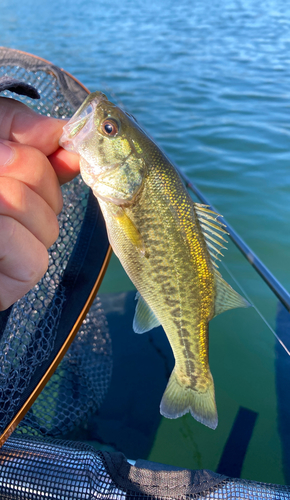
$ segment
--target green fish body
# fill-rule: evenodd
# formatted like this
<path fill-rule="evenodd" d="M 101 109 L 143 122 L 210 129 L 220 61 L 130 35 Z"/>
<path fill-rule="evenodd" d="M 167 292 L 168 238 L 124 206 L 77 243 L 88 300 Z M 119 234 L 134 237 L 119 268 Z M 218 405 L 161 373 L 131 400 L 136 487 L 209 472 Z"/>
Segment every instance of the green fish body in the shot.
<path fill-rule="evenodd" d="M 132 327 L 138 334 L 162 324 L 173 351 L 175 365 L 160 405 L 161 414 L 169 418 L 176 418 L 190 412 L 195 419 L 212 428 L 216 427 L 218 422 L 213 381 L 208 360 L 208 323 L 216 315 L 230 308 L 248 306 L 247 302 L 224 281 L 216 268 L 214 260 L 224 230 L 215 213 L 201 204 L 194 204 L 183 184 L 177 171 L 164 154 L 140 127 L 134 118 L 107 100 L 104 94 L 96 92 L 89 96 L 64 129 L 60 144 L 65 148 L 80 155 L 81 174 L 84 180 L 92 189 L 98 200 L 106 222 L 109 239 L 113 249 L 138 291 L 136 311 Z"/>

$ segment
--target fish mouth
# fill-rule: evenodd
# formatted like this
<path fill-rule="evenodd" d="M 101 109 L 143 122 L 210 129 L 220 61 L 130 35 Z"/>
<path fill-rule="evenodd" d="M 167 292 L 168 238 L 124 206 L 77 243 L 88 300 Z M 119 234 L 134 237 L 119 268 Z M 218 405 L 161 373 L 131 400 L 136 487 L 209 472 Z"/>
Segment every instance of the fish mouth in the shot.
<path fill-rule="evenodd" d="M 68 151 L 78 153 L 78 148 L 80 144 L 88 134 L 92 131 L 93 125 L 93 119 L 94 115 L 95 107 L 94 103 L 90 103 L 80 114 L 76 113 L 63 128 L 63 132 L 60 138 L 59 143 L 60 146 Z"/>
<path fill-rule="evenodd" d="M 63 132 L 59 141 L 59 145 L 66 150 L 71 152 L 78 153 L 79 146 L 88 135 L 88 134 L 93 133 L 94 127 L 94 119 L 95 111 L 101 101 L 103 101 L 106 96 L 100 92 L 96 92 L 89 95 L 82 105 L 63 128 Z"/>

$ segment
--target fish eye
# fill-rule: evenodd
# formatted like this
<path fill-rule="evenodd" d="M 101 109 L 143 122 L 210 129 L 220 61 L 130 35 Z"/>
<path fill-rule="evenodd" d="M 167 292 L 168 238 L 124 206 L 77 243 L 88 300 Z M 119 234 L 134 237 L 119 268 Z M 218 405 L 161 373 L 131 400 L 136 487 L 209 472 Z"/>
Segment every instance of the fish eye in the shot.
<path fill-rule="evenodd" d="M 102 123 L 101 128 L 102 132 L 106 135 L 112 137 L 116 136 L 118 134 L 119 130 L 119 126 L 115 120 L 109 119 L 107 119 Z"/>

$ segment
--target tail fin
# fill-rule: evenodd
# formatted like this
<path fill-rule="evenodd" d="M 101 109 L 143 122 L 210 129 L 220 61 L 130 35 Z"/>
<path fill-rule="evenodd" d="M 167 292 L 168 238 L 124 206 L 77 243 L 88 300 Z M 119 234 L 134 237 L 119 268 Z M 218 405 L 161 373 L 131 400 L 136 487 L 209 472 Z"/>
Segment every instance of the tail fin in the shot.
<path fill-rule="evenodd" d="M 160 411 L 163 416 L 173 419 L 181 416 L 189 412 L 196 420 L 213 429 L 217 428 L 218 418 L 215 400 L 214 385 L 212 377 L 208 385 L 206 392 L 198 392 L 181 384 L 174 369 L 171 375 L 160 405 Z"/>

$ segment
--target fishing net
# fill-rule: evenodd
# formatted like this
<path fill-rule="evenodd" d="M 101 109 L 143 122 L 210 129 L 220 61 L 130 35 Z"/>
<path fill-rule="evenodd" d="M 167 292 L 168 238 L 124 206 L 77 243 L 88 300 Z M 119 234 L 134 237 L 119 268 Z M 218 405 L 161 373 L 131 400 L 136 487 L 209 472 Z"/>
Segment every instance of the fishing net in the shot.
<path fill-rule="evenodd" d="M 48 271 L 41 281 L 24 297 L 6 311 L 0 313 L 0 429 L 2 445 L 0 452 L 0 499 L 7 500 L 51 498 L 56 500 L 99 499 L 115 500 L 152 499 L 208 499 L 247 500 L 253 499 L 290 500 L 290 487 L 236 479 L 205 470 L 191 471 L 140 460 L 133 465 L 120 453 L 102 452 L 80 442 L 62 441 L 58 438 L 86 423 L 91 415 L 102 407 L 102 403 L 109 388 L 112 369 L 112 343 L 104 308 L 99 297 L 93 298 L 109 255 L 109 247 L 104 223 L 97 202 L 81 179 L 78 178 L 63 187 L 64 207 L 59 217 L 60 236 L 50 250 Z M 63 118 L 71 116 L 87 94 L 80 84 L 67 74 L 54 66 L 33 56 L 12 50 L 0 48 L 0 95 L 19 99 L 43 114 Z M 127 329 L 122 322 L 125 297 L 122 293 L 118 300 L 109 298 L 110 307 L 117 313 L 117 329 Z M 51 377 L 51 367 L 68 346 L 68 341 L 73 341 Z M 150 345 L 155 352 L 160 352 L 160 347 L 151 340 Z M 128 356 L 128 343 L 121 341 Z M 4 442 L 18 423 L 15 433 Z M 122 366 L 123 381 L 126 367 Z"/>
<path fill-rule="evenodd" d="M 63 187 L 64 207 L 58 218 L 60 228 L 59 237 L 49 251 L 49 267 L 43 279 L 27 294 L 12 307 L 0 315 L 0 433 L 2 434 L 19 413 L 48 370 L 76 323 L 99 276 L 100 270 L 108 252 L 108 244 L 105 227 L 97 202 L 81 179 L 77 178 Z M 112 366 L 111 342 L 100 299 L 97 298 L 79 331 L 75 340 L 54 374 L 15 432 L 43 435 L 64 435 L 82 422 L 100 406 L 109 384 Z M 62 118 L 71 116 L 87 94 L 82 87 L 57 68 L 33 57 L 18 52 L 1 49 L 0 54 L 1 63 L 0 76 L 2 83 L 2 96 L 17 98 L 16 92 L 21 92 L 19 99 L 42 114 Z M 32 86 L 36 88 L 39 96 L 33 94 Z"/>
<path fill-rule="evenodd" d="M 98 452 L 90 446 L 81 443 L 45 440 L 45 448 L 42 441 L 33 439 L 9 438 L 0 451 L 0 486 L 1 498 L 12 500 L 20 498 L 30 500 L 45 498 L 68 500 L 81 499 L 134 500 L 173 499 L 228 500 L 258 500 L 262 499 L 273 500 L 285 500 L 290 498 L 290 487 L 273 485 L 238 479 L 233 479 L 205 470 L 190 471 L 139 460 L 132 466 L 121 453 Z"/>

